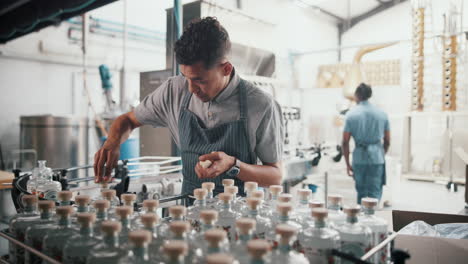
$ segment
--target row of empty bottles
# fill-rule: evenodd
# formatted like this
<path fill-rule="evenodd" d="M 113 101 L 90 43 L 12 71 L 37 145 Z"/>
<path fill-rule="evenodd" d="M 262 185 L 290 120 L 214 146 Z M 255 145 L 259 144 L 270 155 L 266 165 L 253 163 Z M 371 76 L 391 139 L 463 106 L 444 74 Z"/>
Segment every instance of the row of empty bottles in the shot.
<path fill-rule="evenodd" d="M 253 182 L 245 182 L 246 197 L 239 197 L 233 181 L 224 180 L 224 193 L 213 196 L 214 184 L 207 182 L 194 191 L 195 202 L 188 208 L 178 205 L 169 207 L 169 216 L 161 219 L 156 212 L 159 206 L 158 200 L 145 200 L 139 212 L 134 211 L 135 194 L 122 194 L 119 201 L 114 190 L 103 190 L 100 197 L 93 199 L 85 195 L 78 195 L 73 198 L 70 191 L 62 191 L 58 193 L 59 207 L 52 201 L 38 201 L 35 195 L 23 196 L 24 211 L 10 221 L 10 233 L 18 239 L 63 263 L 295 263 L 348 263 L 330 254 L 333 249 L 359 257 L 386 238 L 387 228 L 385 221 L 374 216 L 374 209 L 377 204 L 377 199 L 367 198 L 362 200 L 363 210 L 358 206 L 342 207 L 342 197 L 338 195 L 329 195 L 327 210 L 322 201 L 310 200 L 311 191 L 306 189 L 298 190 L 298 201 L 294 201 L 291 194 L 282 192 L 282 185 L 269 186 L 267 195 Z M 13 263 L 42 263 L 41 259 L 10 243 L 10 257 Z M 388 250 L 382 250 L 369 262 L 376 263 L 388 263 Z"/>

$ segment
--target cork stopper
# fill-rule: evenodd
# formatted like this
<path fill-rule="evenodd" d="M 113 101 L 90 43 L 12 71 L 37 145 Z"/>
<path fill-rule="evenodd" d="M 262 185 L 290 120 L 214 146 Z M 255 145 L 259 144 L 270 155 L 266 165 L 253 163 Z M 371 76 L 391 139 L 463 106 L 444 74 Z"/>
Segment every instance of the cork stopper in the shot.
<path fill-rule="evenodd" d="M 83 207 L 89 205 L 90 201 L 91 201 L 91 197 L 88 195 L 79 195 L 75 196 L 75 202 L 78 206 Z"/>
<path fill-rule="evenodd" d="M 233 179 L 223 179 L 222 181 L 222 185 L 225 187 L 234 186 L 235 182 Z"/>
<path fill-rule="evenodd" d="M 110 207 L 110 202 L 107 200 L 96 200 L 93 205 L 94 205 L 94 209 L 95 207 L 97 211 L 104 211 Z"/>
<path fill-rule="evenodd" d="M 201 166 L 201 167 L 205 169 L 210 167 L 211 166 L 213 162 L 210 160 L 207 160 L 203 161 L 199 161 L 199 162 Z"/>
<path fill-rule="evenodd" d="M 186 207 L 179 205 L 175 205 L 177 206 L 171 206 L 169 209 L 169 213 L 172 218 L 179 218 L 183 216 L 185 216 L 186 212 Z"/>
<path fill-rule="evenodd" d="M 110 201 L 116 197 L 116 190 L 112 189 L 106 189 L 101 192 L 102 197 L 105 199 Z"/>
<path fill-rule="evenodd" d="M 238 192 L 238 187 L 236 186 L 228 186 L 224 188 L 224 192 L 232 194 L 234 196 L 236 196 Z"/>
<path fill-rule="evenodd" d="M 328 202 L 333 205 L 337 205 L 341 203 L 343 199 L 343 196 L 341 195 L 335 194 L 332 194 L 328 195 Z"/>
<path fill-rule="evenodd" d="M 226 203 L 230 202 L 233 198 L 233 195 L 230 193 L 225 193 L 227 192 L 223 193 L 222 193 L 218 195 L 218 199 L 223 202 Z"/>
<path fill-rule="evenodd" d="M 369 197 L 366 197 L 361 199 L 361 203 L 363 207 L 372 209 L 378 205 L 378 199 Z"/>
<path fill-rule="evenodd" d="M 211 254 L 206 257 L 206 264 L 231 264 L 234 262 L 234 258 L 231 256 L 227 254 L 223 253 L 214 253 L 216 254 Z"/>
<path fill-rule="evenodd" d="M 22 202 L 25 207 L 28 206 L 33 206 L 37 205 L 38 199 L 36 195 L 24 195 L 22 198 Z"/>
<path fill-rule="evenodd" d="M 201 186 L 202 188 L 207 190 L 208 192 L 212 192 L 214 190 L 215 186 L 216 185 L 212 182 L 203 182 Z"/>
<path fill-rule="evenodd" d="M 238 231 L 239 234 L 244 235 L 245 235 L 249 234 L 251 230 L 255 229 L 256 223 L 257 222 L 253 219 L 249 218 L 241 218 L 236 220 L 236 227 Z"/>
<path fill-rule="evenodd" d="M 324 208 L 324 202 L 316 200 L 312 200 L 314 201 L 309 202 L 309 208 Z"/>
<path fill-rule="evenodd" d="M 251 197 L 258 198 L 263 200 L 264 198 L 264 192 L 261 190 L 256 190 L 252 192 L 251 193 Z"/>
<path fill-rule="evenodd" d="M 201 188 L 194 189 L 194 193 L 193 191 L 194 197 L 198 200 L 204 200 L 206 197 L 208 192 L 207 189 L 202 188 Z"/>
<path fill-rule="evenodd" d="M 352 206 L 346 206 L 344 209 L 344 211 L 347 215 L 348 216 L 352 217 L 355 216 L 360 213 L 361 207 L 358 205 L 354 205 Z"/>
<path fill-rule="evenodd" d="M 260 199 L 251 197 L 252 198 L 246 198 L 246 202 L 249 209 L 252 210 L 257 210 L 257 209 L 261 203 L 261 200 Z"/>
<path fill-rule="evenodd" d="M 152 238 L 151 232 L 146 230 L 135 230 L 137 231 L 132 231 L 128 234 L 128 238 L 132 243 L 135 247 L 142 247 L 147 244 L 151 242 Z"/>
<path fill-rule="evenodd" d="M 322 220 L 326 218 L 328 215 L 328 210 L 324 208 L 313 208 L 311 211 L 311 216 L 316 219 Z"/>
<path fill-rule="evenodd" d="M 217 221 L 218 217 L 218 212 L 214 210 L 201 210 L 200 213 L 200 218 L 203 223 L 208 225 L 212 225 Z"/>
<path fill-rule="evenodd" d="M 297 230 L 295 227 L 285 224 L 280 224 L 276 226 L 276 232 L 280 237 L 280 243 L 283 244 L 288 244 L 290 240 L 294 237 L 297 232 Z"/>
<path fill-rule="evenodd" d="M 41 212 L 44 211 L 48 211 L 52 210 L 55 206 L 55 202 L 54 201 L 46 200 L 41 200 L 39 201 L 38 202 L 38 207 Z"/>
<path fill-rule="evenodd" d="M 279 185 L 273 185 L 269 186 L 269 192 L 273 195 L 278 196 L 283 190 L 283 186 Z"/>
<path fill-rule="evenodd" d="M 147 228 L 151 229 L 152 228 L 157 224 L 158 220 L 158 216 L 154 213 L 147 213 L 142 215 L 141 215 L 140 219 L 142 224 Z"/>
<path fill-rule="evenodd" d="M 125 205 L 132 206 L 134 202 L 135 202 L 137 197 L 136 196 L 135 194 L 130 193 L 126 193 L 121 195 L 121 199 Z"/>
<path fill-rule="evenodd" d="M 143 201 L 143 207 L 146 208 L 146 211 L 155 212 L 156 210 L 159 206 L 159 200 L 149 199 Z"/>
<path fill-rule="evenodd" d="M 109 183 L 105 181 L 101 181 L 100 183 L 101 187 L 101 189 L 107 189 L 109 185 Z"/>
<path fill-rule="evenodd" d="M 205 232 L 204 235 L 205 240 L 207 241 L 210 246 L 214 248 L 219 247 L 219 245 L 222 241 L 226 239 L 227 236 L 226 231 L 225 231 L 221 229 L 210 229 Z"/>
<path fill-rule="evenodd" d="M 260 259 L 266 254 L 267 254 L 270 249 L 270 244 L 265 240 L 260 239 L 256 239 L 254 240 L 250 240 L 247 245 L 247 249 L 250 255 L 255 259 Z"/>
<path fill-rule="evenodd" d="M 120 232 L 122 227 L 120 222 L 107 220 L 101 223 L 101 229 L 102 233 L 103 233 L 110 236 Z"/>
<path fill-rule="evenodd" d="M 258 184 L 257 182 L 247 181 L 246 183 L 245 181 L 244 187 L 246 191 L 250 192 L 256 190 L 258 188 Z"/>
<path fill-rule="evenodd" d="M 166 255 L 171 259 L 177 259 L 188 254 L 188 246 L 186 242 L 177 240 L 171 240 L 169 241 L 163 245 L 163 250 Z"/>
<path fill-rule="evenodd" d="M 70 216 L 73 212 L 74 211 L 72 206 L 58 206 L 56 209 L 56 215 L 60 216 L 61 217 L 66 217 Z"/>
<path fill-rule="evenodd" d="M 278 201 L 281 202 L 291 202 L 293 197 L 291 194 L 287 193 L 283 193 L 278 196 Z"/>
<path fill-rule="evenodd" d="M 170 230 L 177 236 L 182 236 L 184 233 L 189 231 L 190 227 L 190 223 L 186 221 L 173 221 L 175 222 L 171 222 L 169 226 Z"/>
<path fill-rule="evenodd" d="M 291 212 L 293 208 L 292 209 L 292 205 L 289 203 L 282 203 L 282 202 L 277 204 L 277 210 L 278 214 L 285 216 L 289 215 L 289 212 Z"/>
<path fill-rule="evenodd" d="M 81 226 L 82 227 L 91 227 L 95 221 L 96 217 L 97 216 L 93 213 L 78 213 L 77 216 L 77 221 Z"/>
<path fill-rule="evenodd" d="M 128 218 L 133 212 L 133 207 L 129 206 L 118 206 L 120 207 L 116 207 L 115 212 L 116 215 L 121 219 Z"/>
<path fill-rule="evenodd" d="M 298 195 L 300 200 L 309 200 L 310 196 L 312 195 L 312 191 L 309 189 L 299 189 L 297 192 Z"/>
<path fill-rule="evenodd" d="M 57 193 L 57 197 L 59 201 L 68 202 L 72 199 L 73 195 L 74 194 L 70 191 L 60 191 Z"/>

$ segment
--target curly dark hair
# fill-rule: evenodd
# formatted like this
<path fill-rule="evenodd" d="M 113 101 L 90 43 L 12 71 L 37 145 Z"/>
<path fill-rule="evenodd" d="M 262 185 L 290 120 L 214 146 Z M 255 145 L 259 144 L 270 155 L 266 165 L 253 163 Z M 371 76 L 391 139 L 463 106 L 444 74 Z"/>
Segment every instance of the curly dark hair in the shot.
<path fill-rule="evenodd" d="M 177 63 L 185 65 L 192 65 L 199 62 L 203 62 L 206 69 L 209 69 L 219 62 L 230 52 L 231 44 L 228 33 L 215 17 L 206 17 L 202 19 L 199 18 L 192 20 L 185 28 L 183 33 L 179 40 L 176 41 L 174 50 L 176 55 L 176 59 Z"/>
<path fill-rule="evenodd" d="M 361 83 L 357 88 L 355 92 L 356 97 L 361 101 L 364 101 L 369 99 L 372 95 L 372 88 L 368 85 L 364 83 Z"/>

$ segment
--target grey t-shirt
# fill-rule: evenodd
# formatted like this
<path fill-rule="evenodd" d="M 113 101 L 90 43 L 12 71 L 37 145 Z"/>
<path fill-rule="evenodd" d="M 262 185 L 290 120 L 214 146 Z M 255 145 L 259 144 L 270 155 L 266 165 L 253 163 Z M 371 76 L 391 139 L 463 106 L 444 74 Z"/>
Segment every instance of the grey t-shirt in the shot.
<path fill-rule="evenodd" d="M 283 139 L 284 131 L 281 115 L 281 109 L 279 105 L 272 96 L 252 85 L 247 85 L 247 97 L 249 142 L 252 150 L 262 162 L 274 163 L 280 161 L 283 149 Z M 169 79 L 153 92 L 143 99 L 139 105 L 135 108 L 134 112 L 138 121 L 143 124 L 151 125 L 154 127 L 168 127 L 176 144 L 180 147 L 179 132 L 178 126 L 179 116 L 184 96 L 188 93 L 188 83 L 184 77 L 180 75 Z M 239 120 L 240 116 L 239 105 L 239 92 L 238 85 L 241 79 L 235 72 L 227 87 L 223 90 L 212 100 L 208 102 L 204 102 L 195 96 L 191 97 L 188 109 L 196 115 L 197 115 L 207 128 L 212 128 L 224 123 Z"/>

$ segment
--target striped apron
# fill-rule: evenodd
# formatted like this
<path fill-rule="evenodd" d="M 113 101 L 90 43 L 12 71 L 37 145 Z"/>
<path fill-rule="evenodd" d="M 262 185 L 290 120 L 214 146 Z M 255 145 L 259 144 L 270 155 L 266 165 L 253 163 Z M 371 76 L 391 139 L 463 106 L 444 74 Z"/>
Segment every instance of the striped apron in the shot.
<path fill-rule="evenodd" d="M 183 177 L 182 194 L 192 194 L 195 188 L 201 188 L 202 182 L 214 182 L 215 186 L 214 195 L 223 192 L 222 179 L 231 178 L 224 173 L 215 178 L 207 179 L 199 179 L 195 172 L 194 168 L 199 160 L 199 156 L 210 153 L 214 151 L 222 151 L 231 156 L 235 157 L 241 161 L 250 164 L 256 164 L 256 155 L 251 151 L 248 134 L 247 125 L 247 104 L 246 85 L 251 85 L 242 79 L 237 87 L 239 92 L 240 120 L 224 123 L 212 128 L 206 128 L 202 121 L 192 112 L 188 108 L 192 93 L 187 93 L 183 99 L 182 108 L 179 117 L 179 130 L 180 146 L 183 169 L 182 168 Z M 235 178 L 235 185 L 238 186 L 240 195 L 245 195 L 244 190 L 244 182 Z"/>

